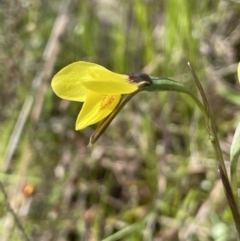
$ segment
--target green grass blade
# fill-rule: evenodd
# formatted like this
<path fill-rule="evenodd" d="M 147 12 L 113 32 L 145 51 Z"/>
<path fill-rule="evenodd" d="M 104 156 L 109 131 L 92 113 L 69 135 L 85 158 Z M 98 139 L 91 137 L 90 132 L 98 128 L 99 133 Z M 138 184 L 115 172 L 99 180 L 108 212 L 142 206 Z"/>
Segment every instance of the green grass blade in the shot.
<path fill-rule="evenodd" d="M 238 195 L 237 178 L 237 169 L 238 159 L 240 155 L 240 123 L 239 123 L 236 129 L 231 147 L 230 152 L 230 162 L 231 180 L 231 184 L 236 201 L 238 204 Z M 238 205 L 239 207 L 239 204 Z"/>

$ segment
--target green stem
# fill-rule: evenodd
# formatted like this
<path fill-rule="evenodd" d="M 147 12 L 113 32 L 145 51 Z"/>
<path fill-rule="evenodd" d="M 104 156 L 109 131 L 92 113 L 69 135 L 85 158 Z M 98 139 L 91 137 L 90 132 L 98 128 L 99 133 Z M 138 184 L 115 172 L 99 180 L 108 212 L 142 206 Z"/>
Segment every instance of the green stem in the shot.
<path fill-rule="evenodd" d="M 219 170 L 223 185 L 226 196 L 229 204 L 238 233 L 240 238 L 240 216 L 230 183 L 228 176 L 219 142 L 216 129 L 212 115 L 209 107 L 208 102 L 203 89 L 200 82 L 197 77 L 190 63 L 189 66 L 194 77 L 194 79 L 201 95 L 204 104 L 201 103 L 198 98 L 195 97 L 191 92 L 186 89 L 184 85 L 180 83 L 170 79 L 165 78 L 151 77 L 152 83 L 150 86 L 145 87 L 145 91 L 173 91 L 182 93 L 186 94 L 192 98 L 197 105 L 201 111 L 205 119 L 207 129 L 210 136 L 210 140 L 214 149 L 218 163 Z"/>
<path fill-rule="evenodd" d="M 191 63 L 188 63 L 189 68 L 193 76 L 195 83 L 196 84 L 203 101 L 208 117 L 208 127 L 210 131 L 210 133 L 212 133 L 213 138 L 210 139 L 214 149 L 218 162 L 219 169 L 220 175 L 223 185 L 226 197 L 228 201 L 238 233 L 238 234 L 240 238 L 240 216 L 236 200 L 234 197 L 233 191 L 231 186 L 230 183 L 225 165 L 224 160 L 220 146 L 217 134 L 217 132 L 215 124 L 214 119 L 210 110 L 209 104 L 202 86 Z"/>
<path fill-rule="evenodd" d="M 193 100 L 197 105 L 201 111 L 206 121 L 208 118 L 208 116 L 206 111 L 203 105 L 196 96 L 191 93 L 191 92 L 187 90 L 185 86 L 179 82 L 173 80 L 168 78 L 164 78 L 154 77 L 151 76 L 152 84 L 149 86 L 145 87 L 145 90 L 150 92 L 163 91 L 173 91 L 182 93 L 186 94 L 192 98 Z"/>
<path fill-rule="evenodd" d="M 213 120 L 210 116 L 214 138 L 215 139 L 211 140 L 213 148 L 214 148 L 215 152 L 218 162 L 219 169 L 220 175 L 223 185 L 225 193 L 232 213 L 235 224 L 239 236 L 240 238 L 240 217 L 238 207 L 233 192 L 227 173 L 222 153 L 217 135 L 216 128 Z"/>

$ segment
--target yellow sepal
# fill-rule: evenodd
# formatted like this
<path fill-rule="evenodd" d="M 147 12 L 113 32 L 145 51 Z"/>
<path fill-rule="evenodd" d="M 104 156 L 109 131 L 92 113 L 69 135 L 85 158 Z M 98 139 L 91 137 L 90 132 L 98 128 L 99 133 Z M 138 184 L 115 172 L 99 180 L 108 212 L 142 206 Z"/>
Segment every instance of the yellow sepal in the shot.
<path fill-rule="evenodd" d="M 115 95 L 122 94 L 126 94 L 131 93 L 137 90 L 138 88 L 136 84 L 130 82 L 129 79 L 128 75 L 119 74 L 112 72 L 105 68 L 101 66 L 96 64 L 93 64 L 88 66 L 88 70 L 86 67 L 85 70 L 88 71 L 88 74 L 86 77 L 82 77 L 83 81 L 82 83 L 86 88 L 98 93 L 103 94 L 111 94 Z"/>

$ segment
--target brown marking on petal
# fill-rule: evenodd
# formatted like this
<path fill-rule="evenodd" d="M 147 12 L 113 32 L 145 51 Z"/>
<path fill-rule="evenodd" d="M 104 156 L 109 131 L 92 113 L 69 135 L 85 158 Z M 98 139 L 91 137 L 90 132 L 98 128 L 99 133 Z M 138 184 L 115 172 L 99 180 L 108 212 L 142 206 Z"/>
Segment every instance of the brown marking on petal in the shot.
<path fill-rule="evenodd" d="M 116 96 L 112 95 L 104 95 L 102 98 L 101 104 L 100 106 L 100 110 L 106 109 L 109 105 L 111 105 L 114 100 L 115 100 Z"/>

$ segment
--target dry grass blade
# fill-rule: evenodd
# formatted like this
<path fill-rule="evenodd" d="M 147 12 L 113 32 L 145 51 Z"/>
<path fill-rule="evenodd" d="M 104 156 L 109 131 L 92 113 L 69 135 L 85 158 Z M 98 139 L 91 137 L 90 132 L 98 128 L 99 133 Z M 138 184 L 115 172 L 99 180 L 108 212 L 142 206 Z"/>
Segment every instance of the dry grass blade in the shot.
<path fill-rule="evenodd" d="M 3 171 L 6 172 L 9 170 L 11 163 L 12 157 L 15 151 L 21 135 L 34 103 L 36 92 L 38 94 L 39 88 L 45 90 L 45 81 L 50 78 L 53 70 L 55 61 L 58 53 L 59 46 L 59 42 L 60 38 L 64 32 L 68 21 L 68 16 L 67 14 L 69 5 L 72 0 L 65 1 L 63 0 L 60 6 L 58 15 L 56 19 L 49 39 L 42 57 L 43 59 L 43 67 L 40 73 L 37 73 L 34 79 L 33 78 L 31 93 L 26 98 L 23 106 L 21 110 L 13 131 L 8 144 L 5 154 L 3 164 Z M 33 117 L 35 121 L 38 119 L 40 113 L 43 100 L 43 95 L 37 95 L 37 101 L 35 102 L 37 107 L 34 110 Z"/>

